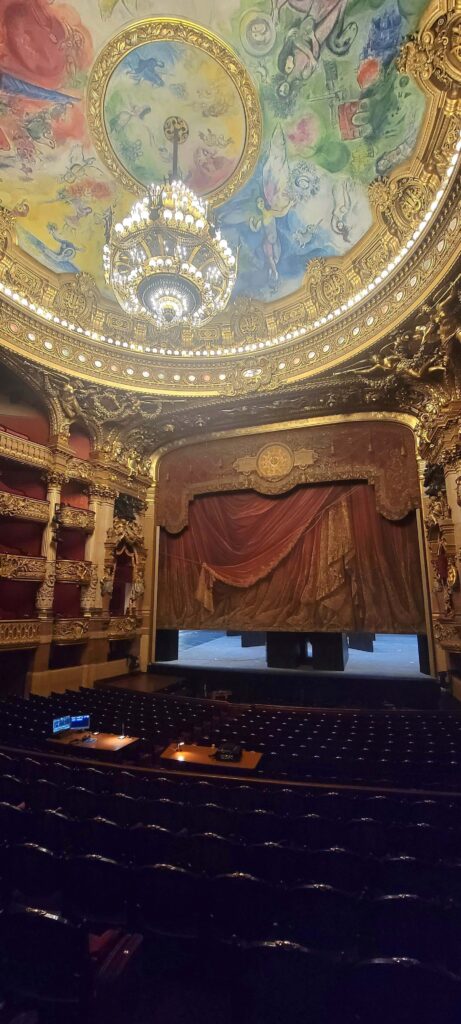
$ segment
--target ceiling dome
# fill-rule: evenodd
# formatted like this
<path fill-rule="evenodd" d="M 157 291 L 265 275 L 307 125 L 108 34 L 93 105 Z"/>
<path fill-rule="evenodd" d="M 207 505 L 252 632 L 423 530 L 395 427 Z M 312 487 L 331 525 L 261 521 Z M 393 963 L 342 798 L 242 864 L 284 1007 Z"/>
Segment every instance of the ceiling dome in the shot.
<path fill-rule="evenodd" d="M 0 0 L 2 22 L 0 151 L 5 237 L 13 262 L 0 264 L 0 283 L 7 303 L 21 307 L 23 318 L 11 343 L 49 360 L 102 380 L 158 389 L 187 390 L 186 381 L 205 391 L 245 390 L 258 379 L 261 387 L 311 374 L 365 346 L 421 301 L 437 271 L 427 235 L 438 217 L 438 270 L 455 261 L 457 229 L 453 224 L 458 135 L 457 107 L 460 77 L 450 33 L 456 18 L 437 0 L 426 11 L 424 1 L 282 0 L 255 5 L 253 0 L 139 0 L 130 19 L 130 0 L 88 0 L 51 6 L 44 0 Z M 238 257 L 236 279 L 228 307 L 207 327 L 176 326 L 164 335 L 156 318 L 124 316 L 104 278 L 103 252 L 114 220 L 122 220 L 150 184 L 162 184 L 171 172 L 171 147 L 162 130 L 166 119 L 178 116 L 187 123 L 188 137 L 179 154 L 179 175 L 187 187 L 210 204 L 215 224 Z M 444 52 L 436 43 L 443 19 Z M 431 48 L 445 66 L 438 75 Z M 200 371 L 185 375 L 186 360 Z M 413 272 L 401 281 L 411 256 Z"/>

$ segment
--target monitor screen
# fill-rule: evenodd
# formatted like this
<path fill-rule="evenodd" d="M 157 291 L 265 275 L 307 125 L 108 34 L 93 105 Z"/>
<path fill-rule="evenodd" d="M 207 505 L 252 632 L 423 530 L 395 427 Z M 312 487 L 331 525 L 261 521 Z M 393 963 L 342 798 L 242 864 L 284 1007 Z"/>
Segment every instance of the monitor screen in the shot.
<path fill-rule="evenodd" d="M 90 730 L 90 717 L 88 714 L 72 715 L 70 721 L 70 728 L 73 730 Z"/>
<path fill-rule="evenodd" d="M 71 728 L 71 720 L 70 716 L 61 716 L 61 717 L 53 719 L 52 729 L 53 735 L 55 735 L 67 731 Z"/>

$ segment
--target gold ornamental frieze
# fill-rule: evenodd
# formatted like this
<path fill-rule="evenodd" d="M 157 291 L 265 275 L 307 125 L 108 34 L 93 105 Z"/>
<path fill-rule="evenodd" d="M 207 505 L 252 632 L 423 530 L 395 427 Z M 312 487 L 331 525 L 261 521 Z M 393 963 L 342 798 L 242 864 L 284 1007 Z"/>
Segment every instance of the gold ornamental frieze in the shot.
<path fill-rule="evenodd" d="M 88 561 L 63 559 L 56 559 L 56 582 L 73 583 L 86 586 L 91 582 L 91 575 L 92 563 Z"/>
<path fill-rule="evenodd" d="M 434 635 L 435 639 L 439 645 L 448 651 L 456 653 L 461 653 L 461 623 L 448 623 L 437 620 L 434 625 Z"/>
<path fill-rule="evenodd" d="M 34 581 L 40 582 L 44 579 L 46 567 L 46 561 L 45 557 L 37 556 L 27 556 L 5 553 L 0 553 L 0 578 L 15 580 Z"/>
<path fill-rule="evenodd" d="M 89 620 L 86 618 L 58 618 L 54 620 L 53 629 L 53 641 L 59 643 L 71 643 L 84 642 L 88 639 L 89 631 Z"/>
<path fill-rule="evenodd" d="M 122 616 L 118 617 L 110 617 L 107 633 L 107 637 L 110 639 L 122 639 L 131 637 L 137 632 L 138 626 L 138 621 L 135 617 L 129 616 Z"/>
<path fill-rule="evenodd" d="M 292 450 L 288 445 L 281 443 L 265 444 L 256 455 L 239 458 L 232 465 L 238 474 L 248 475 L 256 472 L 261 479 L 271 481 L 278 481 L 287 477 L 295 467 L 306 466 L 312 466 L 318 458 L 318 453 L 312 450 L 303 448 Z"/>
<path fill-rule="evenodd" d="M 89 509 L 72 507 L 67 505 L 61 505 L 59 512 L 59 526 L 71 529 L 81 529 L 88 533 L 92 533 L 94 529 L 95 515 L 94 511 Z"/>
<path fill-rule="evenodd" d="M 43 523 L 48 522 L 49 516 L 49 502 L 47 501 L 2 491 L 0 491 L 0 517 L 11 518 L 22 520 L 30 520 Z"/>
<path fill-rule="evenodd" d="M 0 647 L 19 647 L 34 646 L 39 643 L 41 623 L 37 620 L 3 620 L 0 624 Z"/>

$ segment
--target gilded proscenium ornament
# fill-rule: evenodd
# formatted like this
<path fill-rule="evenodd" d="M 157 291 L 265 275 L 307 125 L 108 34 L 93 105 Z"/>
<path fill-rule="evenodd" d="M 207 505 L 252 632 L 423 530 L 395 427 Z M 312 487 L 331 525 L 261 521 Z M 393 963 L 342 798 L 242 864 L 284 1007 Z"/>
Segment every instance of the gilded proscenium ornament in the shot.
<path fill-rule="evenodd" d="M 46 558 L 38 556 L 23 556 L 14 554 L 0 553 L 0 578 L 16 580 L 43 581 L 46 569 Z"/>
<path fill-rule="evenodd" d="M 56 559 L 56 582 L 61 582 L 74 583 L 85 586 L 91 582 L 91 562 L 80 560 Z"/>
<path fill-rule="evenodd" d="M 34 646 L 39 643 L 41 625 L 39 620 L 3 620 L 0 624 L 0 647 L 17 647 Z"/>
<path fill-rule="evenodd" d="M 136 22 L 123 29 L 109 41 L 97 58 L 91 72 L 87 89 L 87 118 L 95 146 L 104 163 L 123 186 L 142 195 L 146 188 L 130 174 L 115 154 L 107 133 L 104 115 L 104 102 L 110 79 L 121 60 L 142 45 L 158 41 L 182 43 L 201 51 L 221 67 L 232 84 L 240 98 L 246 120 L 245 141 L 235 172 L 219 187 L 206 196 L 215 206 L 230 198 L 236 190 L 242 187 L 252 174 L 259 156 L 262 132 L 262 114 L 257 90 L 246 68 L 240 60 L 235 51 L 209 30 L 184 19 L 172 18 L 152 18 Z"/>
<path fill-rule="evenodd" d="M 11 518 L 22 520 L 30 520 L 43 523 L 48 522 L 49 516 L 49 502 L 45 500 L 37 499 L 21 495 L 13 494 L 8 492 L 0 491 L 0 517 Z"/>
<path fill-rule="evenodd" d="M 256 455 L 244 457 L 236 460 L 233 465 L 236 472 L 246 475 L 256 472 L 260 478 L 271 481 L 280 480 L 289 475 L 294 467 L 313 465 L 319 454 L 313 450 L 303 449 L 292 450 L 289 446 L 282 443 L 264 445 Z"/>

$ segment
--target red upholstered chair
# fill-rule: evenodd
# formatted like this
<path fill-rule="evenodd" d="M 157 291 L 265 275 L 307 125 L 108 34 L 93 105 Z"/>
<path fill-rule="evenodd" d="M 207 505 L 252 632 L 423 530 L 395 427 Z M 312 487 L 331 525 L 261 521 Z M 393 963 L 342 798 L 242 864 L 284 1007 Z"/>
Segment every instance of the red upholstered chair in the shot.
<path fill-rule="evenodd" d="M 86 929 L 59 916 L 36 908 L 27 907 L 2 915 L 0 922 L 1 939 L 0 952 L 0 982 L 2 993 L 39 1008 L 44 1020 L 51 1019 L 51 1013 L 60 1010 L 64 1018 L 69 1019 L 67 1014 L 78 1013 L 78 1019 L 90 1020 L 90 1011 L 96 1012 L 98 1005 L 110 1016 L 127 980 L 131 963 L 141 944 L 141 935 L 128 936 L 114 931 L 100 947 L 98 956 L 90 954 L 90 943 Z"/>

